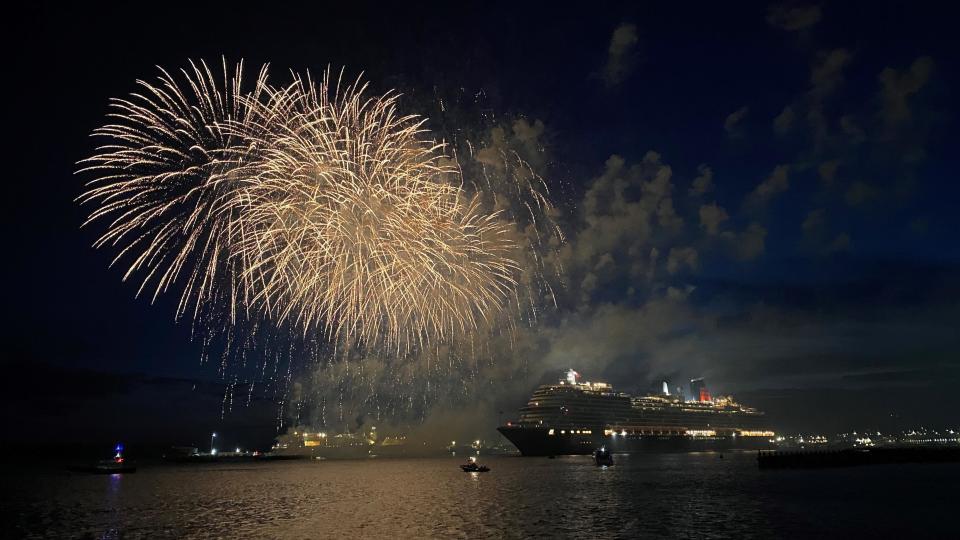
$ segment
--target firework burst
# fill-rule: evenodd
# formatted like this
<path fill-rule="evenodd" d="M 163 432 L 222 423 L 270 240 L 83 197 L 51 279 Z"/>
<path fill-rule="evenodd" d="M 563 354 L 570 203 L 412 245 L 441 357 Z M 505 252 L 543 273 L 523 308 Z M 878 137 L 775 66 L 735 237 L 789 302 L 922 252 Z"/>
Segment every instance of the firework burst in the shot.
<path fill-rule="evenodd" d="M 79 201 L 94 206 L 85 225 L 95 221 L 106 223 L 106 230 L 93 245 L 117 249 L 113 264 L 130 259 L 124 279 L 142 273 L 138 295 L 152 288 L 152 298 L 182 282 L 177 316 L 190 312 L 197 318 L 201 309 L 214 305 L 228 306 L 232 321 L 236 317 L 235 307 L 242 305 L 240 280 L 243 270 L 236 265 L 229 240 L 243 221 L 234 208 L 235 182 L 231 174 L 237 165 L 228 160 L 229 150 L 244 141 L 226 131 L 228 123 L 243 125 L 265 84 L 267 75 L 266 67 L 260 70 L 251 90 L 244 89 L 242 62 L 231 69 L 224 60 L 219 77 L 204 63 L 190 62 L 189 68 L 171 73 L 162 69 L 156 82 L 138 81 L 139 90 L 125 99 L 111 99 L 109 123 L 95 130 L 92 135 L 109 142 L 98 147 L 95 155 L 81 162 L 81 171 L 97 175 Z"/>
<path fill-rule="evenodd" d="M 124 278 L 141 275 L 140 294 L 149 289 L 153 298 L 165 291 L 179 289 L 178 315 L 190 313 L 196 321 L 202 311 L 228 314 L 228 323 L 259 318 L 292 325 L 307 334 L 320 329 L 329 340 L 349 346 L 364 345 L 402 352 L 439 342 L 452 342 L 490 326 L 507 306 L 516 305 L 522 280 L 519 237 L 524 229 L 506 212 L 488 206 L 482 193 L 465 189 L 458 165 L 426 133 L 422 119 L 398 113 L 396 94 L 369 97 L 360 81 L 344 85 L 328 71 L 320 82 L 293 73 L 293 83 L 279 87 L 269 85 L 265 66 L 249 87 L 244 86 L 242 62 L 230 70 L 225 60 L 218 76 L 204 63 L 193 63 L 175 75 L 163 70 L 155 83 L 139 81 L 140 92 L 111 102 L 111 122 L 93 133 L 108 140 L 80 169 L 97 175 L 79 201 L 94 206 L 87 221 L 107 224 L 95 246 L 117 249 L 115 261 L 129 260 Z"/>
<path fill-rule="evenodd" d="M 456 181 L 458 170 L 438 145 L 424 137 L 423 120 L 397 114 L 395 94 L 365 99 L 363 86 L 333 83 L 328 72 L 319 84 L 296 76 L 292 85 L 269 92 L 269 98 L 250 124 L 236 124 L 257 156 L 240 169 L 241 187 L 240 214 L 244 216 L 244 228 L 233 243 L 243 261 L 251 299 L 272 316 L 308 329 L 320 326 L 334 341 L 373 343 L 401 351 L 436 340 L 446 341 L 474 331 L 500 310 L 515 291 L 517 263 L 512 257 L 508 223 L 496 212 L 483 212 L 478 196 L 469 196 Z"/>

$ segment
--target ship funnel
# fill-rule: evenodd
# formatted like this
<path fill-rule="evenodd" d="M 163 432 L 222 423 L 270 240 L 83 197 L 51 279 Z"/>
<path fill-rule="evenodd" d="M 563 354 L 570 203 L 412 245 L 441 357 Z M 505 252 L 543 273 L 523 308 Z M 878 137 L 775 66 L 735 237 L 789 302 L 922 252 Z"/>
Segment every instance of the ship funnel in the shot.
<path fill-rule="evenodd" d="M 705 382 L 703 377 L 695 379 L 691 379 L 690 384 L 690 388 L 693 399 L 703 402 L 711 401 L 711 396 Z"/>

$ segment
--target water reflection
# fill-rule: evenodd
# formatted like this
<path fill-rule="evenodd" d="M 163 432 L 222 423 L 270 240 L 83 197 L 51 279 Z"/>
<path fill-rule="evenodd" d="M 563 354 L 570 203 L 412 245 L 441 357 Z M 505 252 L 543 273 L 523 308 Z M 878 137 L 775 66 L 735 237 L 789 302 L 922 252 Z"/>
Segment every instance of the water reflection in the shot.
<path fill-rule="evenodd" d="M 109 475 L 106 479 L 106 491 L 104 499 L 105 512 L 107 521 L 106 528 L 99 536 L 102 540 L 115 540 L 121 538 L 121 531 L 124 523 L 122 507 L 120 503 L 122 497 L 121 490 L 123 478 L 122 474 L 115 473 Z"/>

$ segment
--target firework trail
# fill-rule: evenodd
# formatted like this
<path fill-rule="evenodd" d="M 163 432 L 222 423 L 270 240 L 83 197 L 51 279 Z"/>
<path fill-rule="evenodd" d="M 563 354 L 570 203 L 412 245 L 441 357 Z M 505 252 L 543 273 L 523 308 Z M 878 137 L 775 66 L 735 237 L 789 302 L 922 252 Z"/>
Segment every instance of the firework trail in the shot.
<path fill-rule="evenodd" d="M 515 210 L 498 204 L 489 182 L 464 182 L 458 164 L 425 132 L 423 119 L 398 113 L 396 93 L 370 97 L 359 81 L 345 85 L 328 71 L 320 81 L 294 73 L 288 86 L 271 86 L 266 67 L 245 87 L 242 62 L 230 69 L 225 60 L 216 75 L 203 61 L 173 74 L 164 70 L 155 82 L 138 81 L 139 92 L 111 101 L 110 123 L 93 132 L 108 141 L 80 165 L 82 171 L 97 175 L 79 201 L 93 208 L 87 221 L 106 225 L 95 246 L 116 249 L 115 262 L 129 260 L 124 279 L 141 275 L 138 295 L 149 289 L 154 299 L 164 291 L 179 290 L 178 317 L 187 314 L 209 326 L 264 320 L 297 328 L 305 335 L 316 332 L 347 348 L 361 345 L 402 354 L 437 343 L 468 339 L 496 325 L 499 315 L 521 304 L 521 289 L 530 282 L 524 251 L 540 225 L 517 221 Z M 519 186 L 536 205 L 550 205 L 529 176 Z"/>

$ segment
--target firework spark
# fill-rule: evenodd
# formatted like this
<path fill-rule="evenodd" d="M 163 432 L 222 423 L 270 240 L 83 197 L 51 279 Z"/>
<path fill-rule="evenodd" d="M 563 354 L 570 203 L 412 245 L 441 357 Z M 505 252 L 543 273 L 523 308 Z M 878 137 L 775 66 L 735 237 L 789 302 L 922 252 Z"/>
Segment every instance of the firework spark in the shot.
<path fill-rule="evenodd" d="M 117 248 L 115 261 L 132 258 L 124 277 L 143 275 L 138 294 L 151 287 L 153 299 L 165 291 L 180 288 L 178 315 L 224 308 L 232 324 L 240 317 L 288 323 L 308 333 L 318 328 L 334 343 L 382 347 L 400 352 L 439 342 L 451 342 L 492 324 L 498 313 L 517 302 L 522 277 L 518 225 L 508 213 L 486 206 L 482 192 L 465 190 L 458 166 L 425 131 L 423 119 L 398 113 L 396 93 L 370 97 L 359 81 L 345 85 L 327 73 L 320 82 L 294 74 L 291 85 L 270 86 L 265 66 L 249 88 L 243 86 L 242 63 L 230 70 L 224 60 L 220 78 L 204 63 L 192 63 L 175 77 L 163 69 L 156 83 L 139 81 L 141 92 L 111 102 L 111 122 L 93 133 L 108 140 L 80 169 L 98 175 L 79 200 L 94 207 L 87 222 L 106 222 L 106 230 L 94 245 Z"/>

